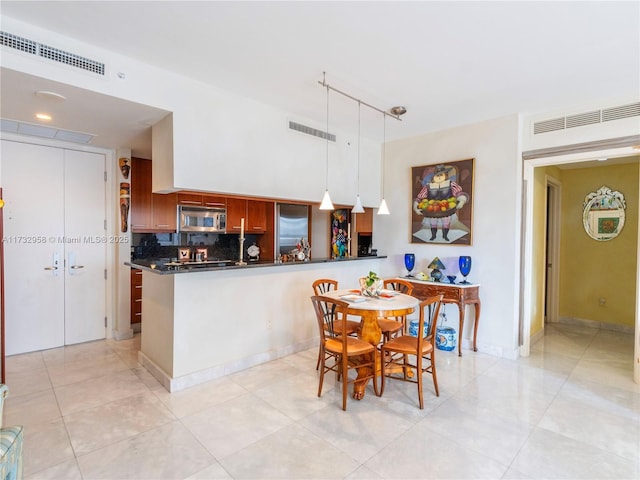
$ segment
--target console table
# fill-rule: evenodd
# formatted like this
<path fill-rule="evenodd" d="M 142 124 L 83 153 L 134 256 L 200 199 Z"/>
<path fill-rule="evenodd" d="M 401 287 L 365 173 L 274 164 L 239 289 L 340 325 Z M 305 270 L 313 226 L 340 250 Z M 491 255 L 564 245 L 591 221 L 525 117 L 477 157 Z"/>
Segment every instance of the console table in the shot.
<path fill-rule="evenodd" d="M 458 353 L 461 357 L 461 342 L 464 323 L 466 305 L 473 304 L 475 308 L 475 313 L 473 337 L 473 351 L 477 351 L 476 341 L 481 307 L 478 284 L 453 284 L 419 280 L 414 278 L 406 277 L 401 277 L 402 279 L 407 280 L 414 286 L 412 295 L 422 301 L 431 296 L 443 294 L 443 303 L 449 303 L 458 305 L 459 313 L 458 348 Z"/>

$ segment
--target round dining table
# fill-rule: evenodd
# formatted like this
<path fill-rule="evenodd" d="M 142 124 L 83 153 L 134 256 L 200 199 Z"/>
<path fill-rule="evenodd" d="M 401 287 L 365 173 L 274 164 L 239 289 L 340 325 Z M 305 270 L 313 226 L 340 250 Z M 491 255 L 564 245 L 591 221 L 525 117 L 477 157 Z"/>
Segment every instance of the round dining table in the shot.
<path fill-rule="evenodd" d="M 328 292 L 323 295 L 328 297 L 345 301 L 349 304 L 346 314 L 361 317 L 360 327 L 358 331 L 358 338 L 376 346 L 381 342 L 382 331 L 378 323 L 378 317 L 397 317 L 409 315 L 415 311 L 415 307 L 419 304 L 419 300 L 412 296 L 393 291 L 384 290 L 380 297 L 369 297 L 360 295 L 358 290 L 341 289 Z M 363 398 L 368 380 L 357 380 L 362 377 L 367 378 L 370 372 L 364 367 L 358 370 L 358 377 L 354 383 L 353 398 L 359 400 Z M 376 371 L 380 372 L 379 361 L 379 354 L 376 360 Z"/>

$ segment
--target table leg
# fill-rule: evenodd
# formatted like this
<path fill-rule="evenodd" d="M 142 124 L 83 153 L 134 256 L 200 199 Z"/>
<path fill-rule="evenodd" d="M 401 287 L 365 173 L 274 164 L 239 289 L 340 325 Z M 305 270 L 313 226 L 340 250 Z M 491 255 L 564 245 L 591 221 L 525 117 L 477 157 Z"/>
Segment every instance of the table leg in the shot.
<path fill-rule="evenodd" d="M 458 306 L 459 310 L 459 320 L 458 343 L 458 356 L 462 356 L 461 348 L 462 340 L 462 336 L 464 325 L 465 309 L 465 305 L 461 302 L 456 302 Z"/>
<path fill-rule="evenodd" d="M 362 314 L 361 327 L 358 333 L 360 339 L 369 343 L 375 346 L 379 343 L 382 335 L 382 332 L 377 320 L 377 312 L 373 311 L 363 311 Z M 358 369 L 358 376 L 355 381 L 354 384 L 353 398 L 357 400 L 364 399 L 365 389 L 369 379 L 359 380 L 361 378 L 370 376 L 370 367 L 363 367 Z M 376 372 L 378 372 L 380 368 L 379 362 L 380 360 L 379 355 L 376 354 Z"/>
<path fill-rule="evenodd" d="M 476 343 L 479 321 L 481 306 L 481 304 L 479 298 L 475 304 L 474 303 L 475 315 L 474 331 L 473 340 L 473 348 L 474 352 L 477 352 L 477 345 Z"/>

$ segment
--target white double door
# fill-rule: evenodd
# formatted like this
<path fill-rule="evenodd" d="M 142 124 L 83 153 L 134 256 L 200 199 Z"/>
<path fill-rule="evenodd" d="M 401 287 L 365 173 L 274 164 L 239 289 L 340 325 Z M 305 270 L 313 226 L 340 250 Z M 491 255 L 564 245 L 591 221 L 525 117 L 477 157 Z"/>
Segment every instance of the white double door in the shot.
<path fill-rule="evenodd" d="M 106 330 L 106 262 L 105 155 L 2 140 L 0 171 L 4 201 L 5 311 L 5 346 L 7 355 L 35 351 L 104 338 Z"/>

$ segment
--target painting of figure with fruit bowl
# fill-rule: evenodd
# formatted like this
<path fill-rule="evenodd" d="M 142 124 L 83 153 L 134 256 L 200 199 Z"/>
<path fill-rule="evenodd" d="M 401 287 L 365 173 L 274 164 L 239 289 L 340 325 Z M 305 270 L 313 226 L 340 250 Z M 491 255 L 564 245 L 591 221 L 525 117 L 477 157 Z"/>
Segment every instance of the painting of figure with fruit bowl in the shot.
<path fill-rule="evenodd" d="M 411 243 L 423 243 L 471 245 L 472 235 L 472 201 L 474 158 L 456 161 L 416 167 L 412 167 L 412 214 Z"/>

